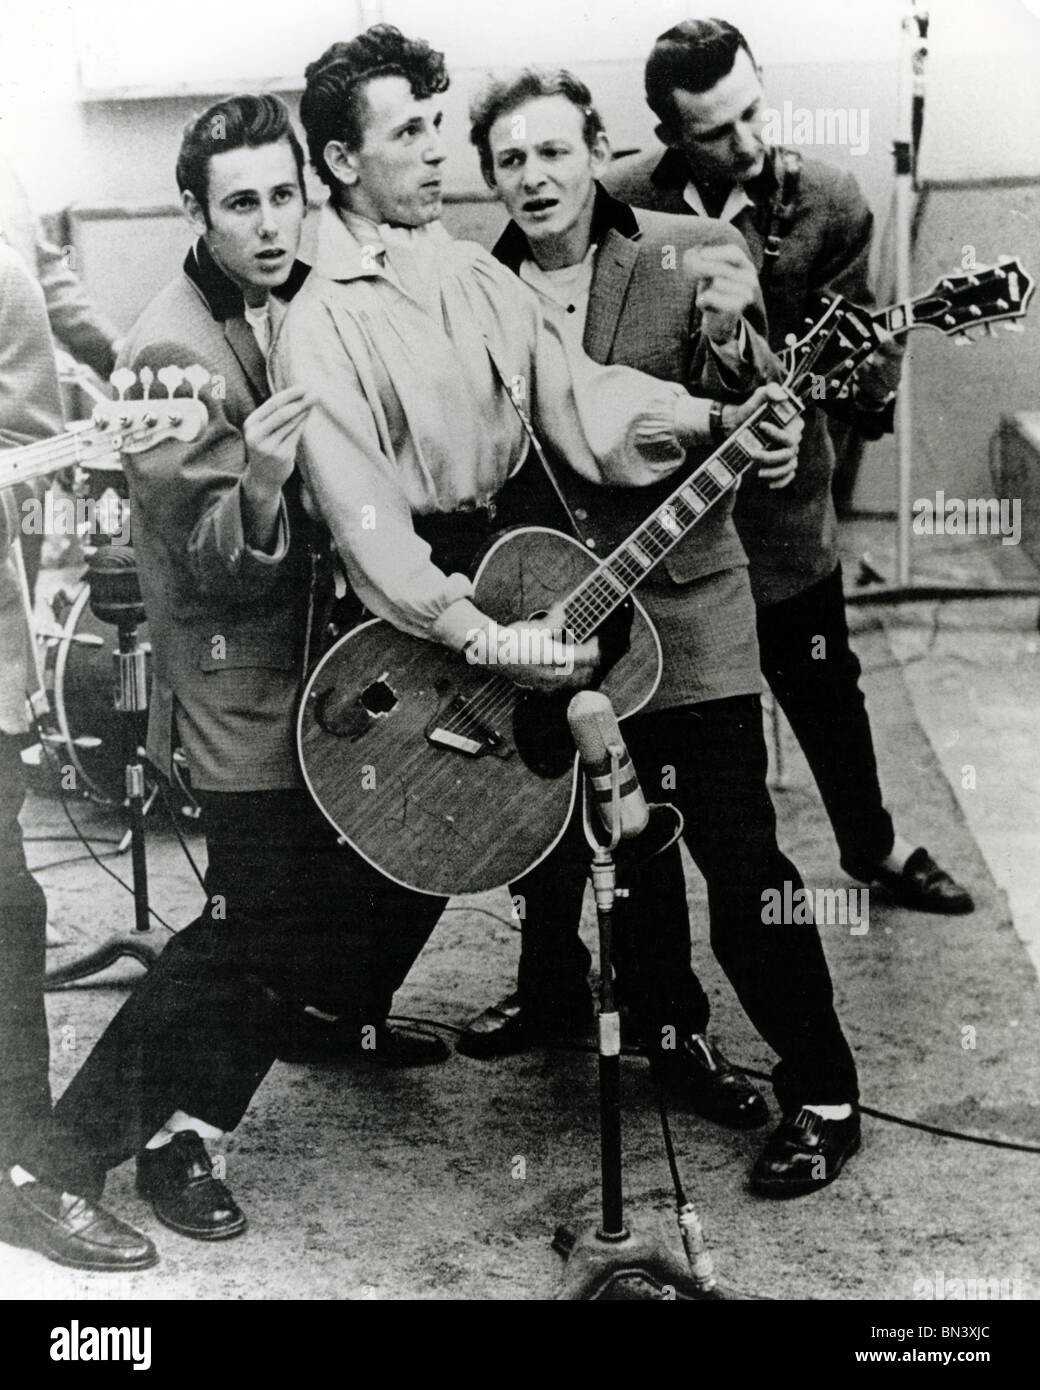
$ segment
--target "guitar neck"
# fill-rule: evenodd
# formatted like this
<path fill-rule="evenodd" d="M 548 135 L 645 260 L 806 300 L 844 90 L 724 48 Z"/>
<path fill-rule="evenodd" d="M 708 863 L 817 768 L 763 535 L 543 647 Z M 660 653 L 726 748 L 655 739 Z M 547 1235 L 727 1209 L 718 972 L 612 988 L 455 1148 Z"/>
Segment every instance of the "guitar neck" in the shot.
<path fill-rule="evenodd" d="M 0 451 L 0 490 L 46 475 L 78 462 L 82 451 L 79 433 L 75 431 L 48 439 L 10 449 Z"/>
<path fill-rule="evenodd" d="M 919 301 L 913 299 L 909 299 L 869 313 L 871 320 L 875 325 L 891 335 L 900 335 L 915 327 L 926 326 L 917 324 L 915 320 L 915 310 Z"/>
<path fill-rule="evenodd" d="M 734 485 L 754 461 L 745 445 L 754 439 L 761 444 L 770 443 L 758 428 L 763 421 L 782 422 L 782 418 L 770 401 L 757 409 L 746 422 L 668 496 L 655 512 L 609 555 L 567 599 L 563 605 L 567 626 L 578 643 L 587 640 L 611 613 L 627 600 L 632 591 Z"/>

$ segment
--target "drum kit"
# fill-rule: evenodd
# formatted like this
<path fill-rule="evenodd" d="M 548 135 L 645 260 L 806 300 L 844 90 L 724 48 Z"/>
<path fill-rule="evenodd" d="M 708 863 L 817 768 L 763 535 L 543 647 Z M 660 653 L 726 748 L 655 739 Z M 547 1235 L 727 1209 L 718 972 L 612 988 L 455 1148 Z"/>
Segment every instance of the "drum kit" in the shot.
<path fill-rule="evenodd" d="M 46 756 L 43 765 L 61 769 L 63 790 L 72 790 L 100 806 L 119 807 L 125 800 L 125 765 L 118 718 L 113 703 L 113 669 L 118 649 L 118 630 L 98 616 L 93 605 L 90 561 L 109 540 L 103 534 L 82 548 L 89 565 L 70 590 L 61 586 L 46 602 L 50 614 L 34 623 L 48 709 L 38 720 Z M 174 756 L 174 778 L 181 814 L 193 819 L 198 816 L 198 806 L 192 795 L 181 755 Z M 151 654 L 146 621 L 138 627 L 138 639 L 145 655 L 145 680 L 151 679 Z M 119 496 L 118 506 L 108 505 L 103 514 L 119 516 L 121 531 L 125 533 L 129 501 Z M 125 487 L 121 475 L 101 472 L 109 504 L 116 487 Z M 145 741 L 146 713 L 141 711 L 136 722 L 139 742 Z M 149 773 L 149 806 L 157 793 L 153 774 Z M 86 485 L 97 486 L 93 478 Z"/>
<path fill-rule="evenodd" d="M 209 376 L 200 366 L 182 371 L 170 366 L 155 374 L 145 367 L 138 376 L 121 368 L 111 376 L 119 399 L 98 395 L 92 419 L 55 440 L 40 459 L 10 456 L 26 476 L 45 476 L 55 457 L 65 462 L 71 446 L 75 462 L 63 496 L 51 490 L 39 505 L 44 516 L 64 519 L 59 529 L 44 521 L 41 532 L 65 535 L 86 560 L 86 571 L 76 577 L 71 591 L 61 587 L 50 598 L 41 620 L 32 599 L 20 537 L 12 547 L 35 658 L 35 686 L 28 700 L 38 734 L 37 766 L 47 775 L 47 790 L 82 796 L 103 807 L 118 808 L 127 827 L 119 850 L 130 849 L 133 872 L 134 931 L 116 935 L 80 960 L 47 970 L 46 987 L 54 988 L 98 973 L 126 955 L 149 967 L 157 956 L 148 897 L 144 818 L 161 792 L 161 804 L 169 805 L 159 774 L 144 758 L 151 663 L 144 609 L 130 537 L 130 502 L 120 454 L 146 449 L 166 438 L 196 438 L 207 417 L 197 393 Z M 182 814 L 194 820 L 199 814 L 181 758 L 174 757 L 173 776 Z M 150 397 L 155 380 L 166 387 L 166 399 Z M 144 394 L 131 402 L 125 393 L 139 382 Z M 175 395 L 185 382 L 193 390 L 190 398 Z"/>

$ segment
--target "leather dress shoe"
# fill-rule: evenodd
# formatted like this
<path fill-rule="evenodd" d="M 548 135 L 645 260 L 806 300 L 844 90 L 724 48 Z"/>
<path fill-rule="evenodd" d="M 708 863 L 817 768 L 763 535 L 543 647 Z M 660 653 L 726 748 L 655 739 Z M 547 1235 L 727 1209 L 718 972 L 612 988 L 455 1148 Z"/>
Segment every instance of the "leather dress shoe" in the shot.
<path fill-rule="evenodd" d="M 650 1054 L 652 1067 L 660 1080 L 687 1103 L 699 1115 L 737 1129 L 757 1128 L 768 1120 L 769 1114 L 765 1100 L 755 1087 L 731 1065 L 715 1044 L 704 1035 L 693 1033 L 681 1038 L 676 1050 L 656 1050 Z"/>
<path fill-rule="evenodd" d="M 549 1014 L 523 1004 L 519 995 L 514 993 L 487 1009 L 471 1022 L 456 1042 L 456 1050 L 463 1055 L 482 1061 L 510 1055 L 551 1039 L 587 1031 L 594 1021 L 591 1000 L 564 1006 Z"/>
<path fill-rule="evenodd" d="M 897 903 L 914 910 L 938 914 L 965 914 L 974 910 L 974 903 L 969 893 L 931 859 L 925 848 L 919 847 L 911 855 L 899 873 L 880 867 L 875 868 L 869 877 L 884 887 Z"/>
<path fill-rule="evenodd" d="M 451 1049 L 442 1038 L 421 1030 L 383 1024 L 371 1026 L 372 1031 L 353 1029 L 301 1012 L 292 1021 L 278 1049 L 278 1058 L 285 1062 L 319 1062 L 353 1060 L 370 1061 L 391 1069 L 441 1064 L 451 1056 Z"/>
<path fill-rule="evenodd" d="M 804 1108 L 784 1119 L 770 1138 L 754 1166 L 749 1181 L 749 1189 L 762 1195 L 777 1198 L 810 1194 L 834 1181 L 847 1161 L 860 1147 L 860 1118 L 856 1110 L 845 1120 L 830 1120 Z"/>
<path fill-rule="evenodd" d="M 247 1221 L 227 1186 L 213 1176 L 213 1166 L 201 1137 L 193 1130 L 175 1132 L 172 1140 L 159 1148 L 142 1150 L 137 1159 L 137 1189 L 140 1195 L 150 1201 L 158 1219 L 172 1230 L 195 1239 L 213 1241 L 228 1239 L 245 1232 Z"/>
<path fill-rule="evenodd" d="M 94 1272 L 128 1272 L 150 1268 L 158 1262 L 157 1250 L 147 1237 L 100 1206 L 85 1198 L 57 1191 L 39 1182 L 31 1182 L 16 1186 L 8 1181 L 5 1189 L 4 1212 L 0 1227 L 0 1239 L 23 1248 L 31 1249 L 62 1265 Z"/>

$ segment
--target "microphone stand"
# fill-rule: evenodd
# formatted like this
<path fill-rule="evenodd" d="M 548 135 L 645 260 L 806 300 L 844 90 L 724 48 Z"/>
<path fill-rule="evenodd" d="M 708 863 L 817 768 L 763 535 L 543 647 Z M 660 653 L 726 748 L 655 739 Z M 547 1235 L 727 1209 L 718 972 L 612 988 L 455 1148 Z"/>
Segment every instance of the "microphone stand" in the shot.
<path fill-rule="evenodd" d="M 888 583 L 873 570 L 866 555 L 862 556 L 857 587 L 844 597 L 848 605 L 874 606 L 915 601 L 954 600 L 1036 596 L 1040 590 L 1035 582 L 975 585 L 944 582 L 914 582 L 911 565 L 911 545 L 913 510 L 912 474 L 913 416 L 913 390 L 911 354 L 906 352 L 895 405 L 896 470 L 897 474 L 896 567 L 895 582 Z M 912 295 L 911 280 L 915 203 L 921 187 L 917 166 L 924 123 L 925 97 L 925 70 L 928 54 L 929 14 L 922 0 L 911 0 L 911 9 L 901 20 L 901 46 L 898 79 L 896 131 L 892 146 L 894 169 L 894 294 L 897 302 L 906 302 Z"/>
<path fill-rule="evenodd" d="M 601 1163 L 601 1221 L 598 1227 L 589 1227 L 576 1234 L 565 1226 L 557 1227 L 552 1247 L 567 1258 L 563 1284 L 556 1298 L 562 1300 L 720 1300 L 726 1297 L 716 1285 L 696 1214 L 689 1203 L 680 1214 L 680 1228 L 689 1263 L 687 1267 L 651 1234 L 630 1229 L 624 1220 L 623 1197 L 620 1089 L 620 1017 L 616 1008 L 612 975 L 613 915 L 616 898 L 627 897 L 627 889 L 617 887 L 615 852 L 621 839 L 620 784 L 621 748 L 609 749 L 611 766 L 610 839 L 604 844 L 594 829 L 591 786 L 583 771 L 583 827 L 591 854 L 591 872 L 598 920 L 600 979 L 598 1022 L 598 1061 Z"/>
<path fill-rule="evenodd" d="M 145 618 L 133 555 L 129 547 L 101 547 L 91 562 L 91 608 L 98 620 L 114 623 L 118 629 L 118 651 L 114 655 L 114 707 L 119 719 L 125 769 L 125 787 L 133 882 L 134 927 L 131 933 L 117 935 L 78 961 L 48 970 L 44 978 L 47 991 L 99 973 L 126 956 L 150 969 L 160 952 L 150 921 L 144 815 L 147 791 L 141 746 L 141 726 L 148 707 L 146 649 L 139 641 L 138 628 Z"/>

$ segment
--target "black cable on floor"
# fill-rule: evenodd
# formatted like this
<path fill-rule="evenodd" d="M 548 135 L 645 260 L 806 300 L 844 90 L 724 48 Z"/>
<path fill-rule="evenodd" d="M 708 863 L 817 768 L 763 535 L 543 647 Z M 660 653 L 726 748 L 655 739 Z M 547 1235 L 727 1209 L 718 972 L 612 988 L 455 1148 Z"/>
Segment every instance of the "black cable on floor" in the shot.
<path fill-rule="evenodd" d="M 157 774 L 156 784 L 170 823 L 173 828 L 182 850 L 199 884 L 205 893 L 204 878 L 195 860 L 180 826 L 175 809 L 171 805 L 165 781 L 161 776 Z"/>
<path fill-rule="evenodd" d="M 1025 1153 L 1040 1154 L 1040 1146 L 1026 1144 L 967 1134 L 903 1117 L 861 1104 L 857 1107 L 861 1113 L 882 1121 L 957 1141 Z M 414 1024 L 460 1036 L 466 1029 L 449 1023 L 418 1017 L 393 1014 L 387 1021 Z M 580 1043 L 552 1042 L 541 1044 L 551 1051 L 578 1052 L 588 1055 L 597 1055 L 595 1045 Z M 734 1069 L 751 1078 L 768 1083 L 772 1080 L 769 1075 L 734 1063 Z M 666 1151 L 671 1153 L 669 1164 L 671 1168 L 674 1151 L 665 1111 L 662 1116 L 664 1122 Z M 641 1049 L 626 1047 L 622 1049 L 622 1056 L 641 1057 L 646 1055 Z M 655 1086 L 659 1108 L 663 1105 L 660 1093 Z M 673 1181 L 677 1180 L 673 1169 Z"/>
<path fill-rule="evenodd" d="M 110 868 L 97 853 L 71 813 L 66 796 L 66 791 L 58 774 L 56 753 L 48 744 L 38 718 L 34 713 L 32 717 L 38 738 L 45 755 L 50 762 L 55 775 L 60 804 L 76 836 L 96 865 L 133 897 L 135 889 Z M 175 930 L 149 905 L 149 915 L 172 935 Z"/>

